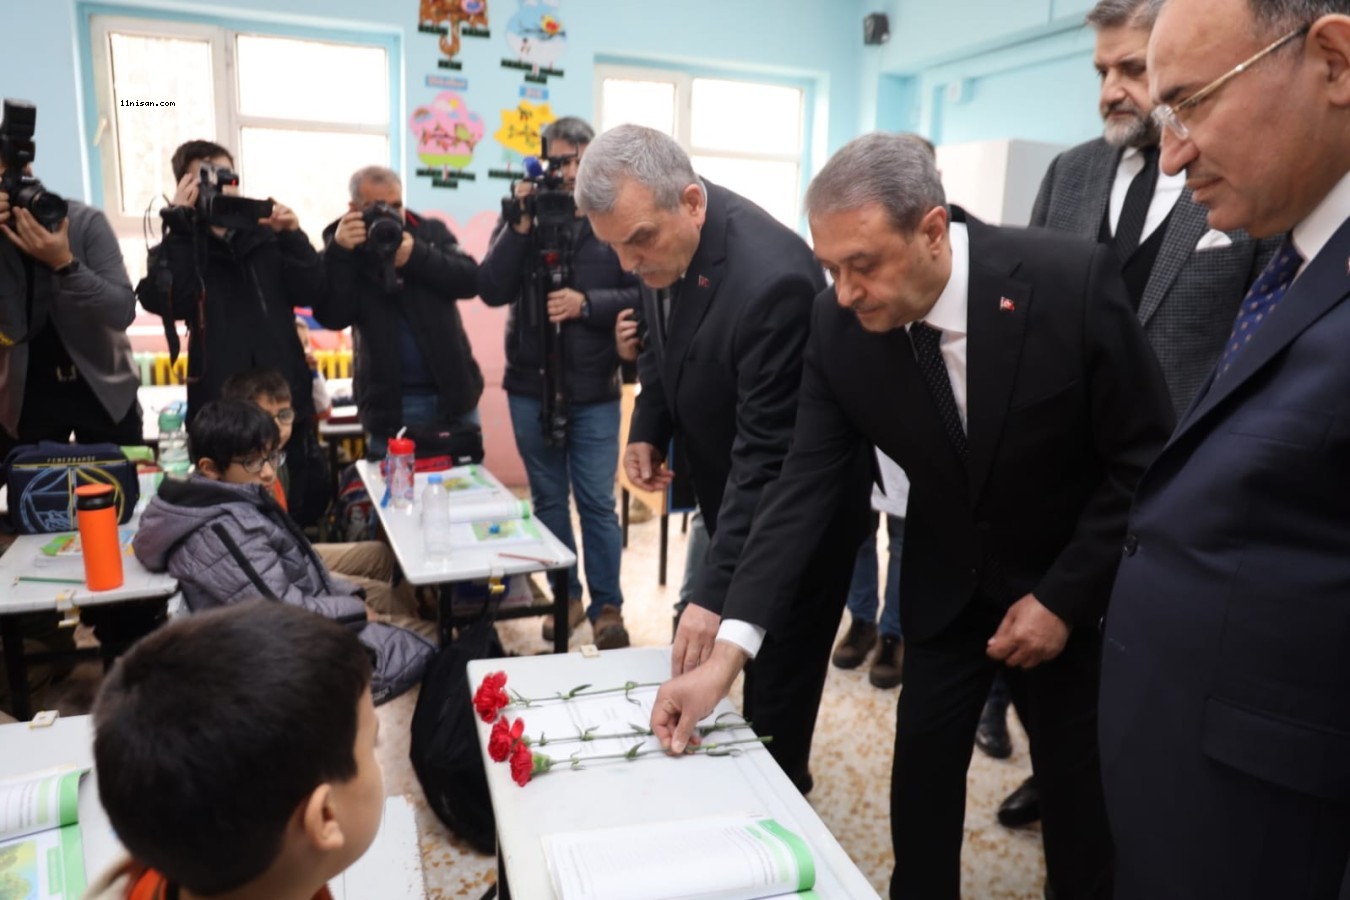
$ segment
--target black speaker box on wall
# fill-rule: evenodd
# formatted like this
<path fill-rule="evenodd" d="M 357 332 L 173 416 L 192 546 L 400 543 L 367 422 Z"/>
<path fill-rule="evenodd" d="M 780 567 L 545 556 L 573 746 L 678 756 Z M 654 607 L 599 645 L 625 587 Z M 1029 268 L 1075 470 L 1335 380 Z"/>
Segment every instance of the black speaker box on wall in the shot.
<path fill-rule="evenodd" d="M 865 16 L 863 33 L 865 45 L 881 45 L 889 40 L 890 32 L 888 16 L 884 13 L 872 13 Z"/>

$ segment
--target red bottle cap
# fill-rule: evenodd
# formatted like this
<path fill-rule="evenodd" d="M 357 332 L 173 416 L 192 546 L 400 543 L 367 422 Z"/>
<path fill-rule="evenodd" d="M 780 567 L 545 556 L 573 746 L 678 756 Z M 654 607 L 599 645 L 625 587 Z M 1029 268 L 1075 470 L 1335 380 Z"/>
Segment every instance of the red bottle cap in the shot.
<path fill-rule="evenodd" d="M 413 440 L 408 438 L 399 438 L 395 437 L 388 440 L 388 453 L 396 455 L 413 455 L 415 451 L 415 444 Z"/>

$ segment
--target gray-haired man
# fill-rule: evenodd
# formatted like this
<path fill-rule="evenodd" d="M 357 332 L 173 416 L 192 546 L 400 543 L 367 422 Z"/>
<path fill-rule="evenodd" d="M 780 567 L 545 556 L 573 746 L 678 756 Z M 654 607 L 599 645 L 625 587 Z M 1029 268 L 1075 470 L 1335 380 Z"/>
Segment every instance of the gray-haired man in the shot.
<path fill-rule="evenodd" d="M 624 269 L 637 273 L 643 281 L 642 311 L 649 337 L 637 364 L 642 384 L 623 461 L 630 479 L 646 489 L 663 490 L 672 478 L 665 452 L 678 434 L 682 468 L 691 478 L 711 541 L 690 605 L 682 614 L 672 655 L 673 675 L 699 665 L 712 650 L 724 597 L 755 517 L 761 494 L 778 473 L 792 437 L 811 302 L 824 285 L 823 273 L 802 239 L 745 198 L 697 177 L 685 152 L 668 135 L 628 124 L 602 134 L 589 148 L 578 172 L 576 199 L 598 237 L 614 248 Z M 866 527 L 868 455 L 853 451 L 837 486 L 849 500 L 816 524 L 827 535 L 791 594 L 798 599 L 789 626 L 774 631 L 747 674 L 745 712 L 760 733 L 774 736 L 770 751 L 800 791 L 810 791 L 809 752 L 832 642 L 840 620 L 854 558 Z"/>
<path fill-rule="evenodd" d="M 1023 684 L 1031 705 L 1032 752 L 1041 784 L 1049 886 L 1059 898 L 1109 897 L 1112 862 L 1096 753 L 1096 691 L 1100 622 L 1117 564 L 1132 487 L 1165 439 L 1173 419 L 1161 373 L 1127 304 L 1114 252 L 1050 232 L 995 229 L 946 204 L 933 160 L 920 143 L 902 135 L 871 134 L 847 144 L 816 177 L 806 197 L 816 254 L 835 280 L 814 306 L 793 443 L 779 478 L 766 490 L 724 604 L 723 619 L 774 629 L 790 614 L 793 587 L 840 496 L 840 475 L 858 446 L 873 446 L 903 467 L 911 481 L 901 585 L 906 652 L 892 772 L 893 898 L 958 898 L 967 767 L 978 717 L 996 670 Z M 747 653 L 723 633 L 707 663 L 660 689 L 652 727 L 678 752 L 694 725 L 729 688 Z"/>
<path fill-rule="evenodd" d="M 355 387 L 360 417 L 372 455 L 382 455 L 388 438 L 404 426 L 431 426 L 456 430 L 479 427 L 477 406 L 484 384 L 456 304 L 477 295 L 477 263 L 460 248 L 456 238 L 441 221 L 420 216 L 404 208 L 401 182 L 395 171 L 373 165 L 355 172 L 350 181 L 350 211 L 325 229 L 324 272 L 326 288 L 314 304 L 315 317 L 327 328 L 353 327 L 356 333 Z"/>

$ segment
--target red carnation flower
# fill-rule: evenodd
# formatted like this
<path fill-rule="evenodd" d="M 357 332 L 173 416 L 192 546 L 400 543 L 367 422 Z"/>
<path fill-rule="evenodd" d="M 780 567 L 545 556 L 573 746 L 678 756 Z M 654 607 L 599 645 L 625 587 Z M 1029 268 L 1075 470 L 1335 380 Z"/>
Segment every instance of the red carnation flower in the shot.
<path fill-rule="evenodd" d="M 519 786 L 525 786 L 536 775 L 546 773 L 552 768 L 553 760 L 549 756 L 531 752 L 527 742 L 521 741 L 514 745 L 510 761 L 512 778 Z"/>
<path fill-rule="evenodd" d="M 511 754 L 513 747 L 523 734 L 524 726 L 523 719 L 517 719 L 513 724 L 508 717 L 504 716 L 494 724 L 489 740 L 488 750 L 490 758 L 494 761 L 501 762 L 506 761 Z"/>
<path fill-rule="evenodd" d="M 519 743 L 514 746 L 510 760 L 511 776 L 518 785 L 524 786 L 532 779 L 534 763 L 533 754 L 525 743 Z"/>
<path fill-rule="evenodd" d="M 486 722 L 495 722 L 499 710 L 509 705 L 511 701 L 504 690 L 507 678 L 504 672 L 495 672 L 487 675 L 475 693 L 473 700 L 474 708 L 482 720 Z"/>

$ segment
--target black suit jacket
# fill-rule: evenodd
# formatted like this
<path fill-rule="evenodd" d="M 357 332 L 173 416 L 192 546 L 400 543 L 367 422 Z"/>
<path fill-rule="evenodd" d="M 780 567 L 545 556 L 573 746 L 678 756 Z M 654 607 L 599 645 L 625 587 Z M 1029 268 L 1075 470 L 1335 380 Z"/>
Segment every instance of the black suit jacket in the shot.
<path fill-rule="evenodd" d="M 793 435 L 802 362 L 813 298 L 825 285 L 822 269 L 803 240 L 754 204 L 727 190 L 705 181 L 709 197 L 699 246 L 672 301 L 668 325 L 664 325 L 656 292 L 643 285 L 642 307 L 650 338 L 638 364 L 641 385 L 629 436 L 630 443 L 647 442 L 664 450 L 673 436 L 679 436 L 680 462 L 690 477 L 711 538 L 707 561 L 696 581 L 695 603 L 718 612 L 765 486 L 777 476 Z M 849 498 L 838 526 L 847 529 L 855 553 L 866 514 L 868 463 L 858 453 L 840 486 Z"/>
<path fill-rule="evenodd" d="M 1029 592 L 1071 625 L 1096 625 L 1103 613 L 1116 568 L 1132 487 L 1169 434 L 1173 416 L 1161 373 L 1126 298 L 1111 248 L 1053 234 L 989 227 L 953 208 L 954 222 L 967 222 L 971 256 L 968 301 L 968 464 L 961 465 L 920 374 L 906 330 L 868 334 L 850 311 L 838 307 L 832 288 L 816 299 L 792 450 L 780 478 L 767 491 L 722 614 L 774 629 L 787 609 L 784 600 L 839 497 L 840 475 L 858 444 L 868 441 L 905 468 L 911 483 L 902 571 L 902 627 L 908 640 L 922 641 L 941 631 L 980 590 L 1005 606 Z"/>

